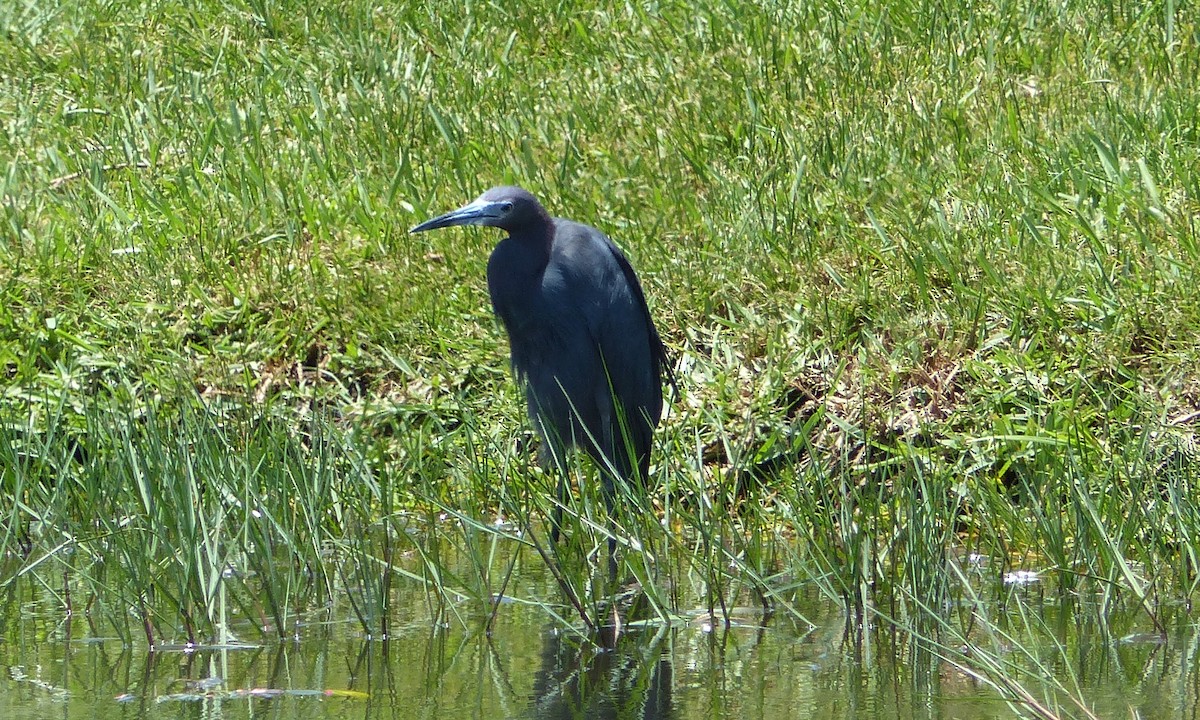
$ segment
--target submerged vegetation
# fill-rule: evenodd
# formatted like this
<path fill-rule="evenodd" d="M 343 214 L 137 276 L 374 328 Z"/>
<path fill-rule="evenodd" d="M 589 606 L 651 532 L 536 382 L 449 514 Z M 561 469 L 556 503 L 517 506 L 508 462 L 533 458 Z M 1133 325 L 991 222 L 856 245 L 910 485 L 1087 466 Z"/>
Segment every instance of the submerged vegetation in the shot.
<path fill-rule="evenodd" d="M 1200 231 L 1200 25 L 1177 5 L 1018 2 L 940 7 L 918 3 L 468 4 L 453 14 L 420 4 L 250 2 L 245 5 L 85 2 L 63 7 L 0 1 L 0 589 L 28 582 L 129 643 L 226 643 L 240 637 L 287 637 L 299 623 L 341 607 L 374 636 L 389 634 L 396 586 L 422 586 L 430 613 L 446 622 L 490 624 L 502 595 L 538 603 L 570 628 L 608 625 L 613 597 L 593 570 L 609 528 L 589 478 L 568 510 L 569 542 L 554 548 L 545 536 L 554 480 L 542 475 L 487 297 L 483 271 L 494 234 L 470 230 L 409 237 L 406 228 L 503 180 L 528 186 L 556 213 L 601 227 L 634 257 L 683 391 L 661 427 L 649 488 L 625 490 L 615 526 L 625 572 L 640 585 L 625 622 L 667 623 L 701 610 L 718 624 L 752 608 L 805 622 L 797 597 L 823 596 L 843 604 L 851 637 L 870 644 L 875 627 L 992 685 L 1026 714 L 1088 715 L 1077 688 L 1044 672 L 1053 630 L 1012 583 L 1037 576 L 1042 592 L 1120 637 L 1122 617 L 1138 616 L 1162 633 L 1195 597 L 1200 576 Z M 518 583 L 528 563 L 553 572 L 557 595 L 530 594 Z"/>

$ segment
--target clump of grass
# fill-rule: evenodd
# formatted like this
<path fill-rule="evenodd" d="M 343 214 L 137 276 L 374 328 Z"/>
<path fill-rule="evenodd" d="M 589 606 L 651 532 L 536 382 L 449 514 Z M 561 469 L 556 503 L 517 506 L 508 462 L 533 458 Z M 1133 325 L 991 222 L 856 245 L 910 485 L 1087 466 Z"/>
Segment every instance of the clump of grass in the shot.
<path fill-rule="evenodd" d="M 137 618 L 148 644 L 229 642 L 233 627 L 249 618 L 265 633 L 283 635 L 306 614 L 328 605 L 336 595 L 329 547 L 353 526 L 345 498 L 359 509 L 356 488 L 371 485 L 372 477 L 354 451 L 316 423 L 295 430 L 264 410 L 220 409 L 194 401 L 134 406 L 122 401 L 84 406 L 79 418 L 51 417 L 37 423 L 5 423 L 5 491 L 16 500 L 6 521 L 5 536 L 22 545 L 26 563 L 7 582 L 50 568 L 77 578 L 86 597 L 73 602 L 96 610 L 95 622 L 109 625 L 128 641 L 132 632 L 130 617 Z"/>

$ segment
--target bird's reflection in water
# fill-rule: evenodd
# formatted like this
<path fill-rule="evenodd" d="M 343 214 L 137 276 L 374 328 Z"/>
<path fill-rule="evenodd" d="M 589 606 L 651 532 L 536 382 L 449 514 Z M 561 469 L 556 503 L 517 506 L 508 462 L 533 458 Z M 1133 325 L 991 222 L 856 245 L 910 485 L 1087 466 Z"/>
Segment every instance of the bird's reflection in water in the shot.
<path fill-rule="evenodd" d="M 541 668 L 535 678 L 530 717 L 548 720 L 569 719 L 643 718 L 647 720 L 671 718 L 672 669 L 670 659 L 663 651 L 663 641 L 667 633 L 652 634 L 630 633 L 621 636 L 613 649 L 600 649 L 577 637 L 547 630 L 544 639 Z"/>

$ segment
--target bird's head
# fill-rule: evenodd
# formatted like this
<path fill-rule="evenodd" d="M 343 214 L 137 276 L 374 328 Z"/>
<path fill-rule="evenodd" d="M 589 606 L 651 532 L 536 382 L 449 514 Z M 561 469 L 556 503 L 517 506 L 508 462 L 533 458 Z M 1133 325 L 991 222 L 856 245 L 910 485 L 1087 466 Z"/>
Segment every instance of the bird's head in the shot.
<path fill-rule="evenodd" d="M 414 233 L 457 225 L 478 225 L 498 227 L 512 233 L 527 229 L 535 228 L 540 224 L 549 222 L 549 217 L 544 209 L 531 193 L 521 188 L 513 186 L 502 186 L 489 189 L 472 202 L 460 208 L 431 219 L 412 228 L 409 233 Z"/>

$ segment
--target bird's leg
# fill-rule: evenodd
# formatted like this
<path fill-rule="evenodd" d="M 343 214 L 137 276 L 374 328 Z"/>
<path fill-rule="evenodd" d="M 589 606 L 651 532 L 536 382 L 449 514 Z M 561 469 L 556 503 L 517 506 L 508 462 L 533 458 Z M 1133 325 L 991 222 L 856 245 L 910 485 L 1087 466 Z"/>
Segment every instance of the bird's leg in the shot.
<path fill-rule="evenodd" d="M 600 472 L 602 484 L 602 494 L 608 520 L 609 532 L 608 543 L 608 575 L 610 584 L 615 584 L 618 570 L 618 545 L 616 537 L 617 524 L 615 515 L 616 511 L 615 495 L 616 495 L 615 479 L 610 476 L 609 468 L 601 468 Z"/>
<path fill-rule="evenodd" d="M 616 584 L 618 573 L 617 542 L 615 536 L 610 536 L 608 543 L 608 560 L 609 580 L 610 584 Z"/>
<path fill-rule="evenodd" d="M 562 449 L 555 446 L 549 441 L 543 432 L 543 440 L 539 453 L 539 462 L 544 471 L 556 473 L 557 477 L 556 502 L 551 511 L 551 528 L 550 535 L 552 544 L 557 545 L 562 534 L 562 526 L 563 510 L 567 501 L 569 490 L 567 468 L 562 456 Z"/>
<path fill-rule="evenodd" d="M 619 489 L 623 492 L 628 490 L 625 484 L 630 476 L 630 471 L 626 446 L 621 440 L 622 436 L 619 421 L 619 411 L 614 396 L 601 396 L 598 403 L 600 407 L 600 422 L 603 429 L 594 455 L 599 466 L 602 495 L 607 515 L 610 533 L 608 540 L 608 573 L 610 585 L 615 587 L 618 571 L 618 546 L 616 535 L 618 525 L 617 494 Z"/>
<path fill-rule="evenodd" d="M 618 517 L 619 512 L 617 500 L 618 484 L 624 481 L 614 473 L 614 469 L 607 463 L 601 463 L 599 474 L 601 482 L 601 493 L 608 521 L 609 536 L 607 544 L 608 578 L 611 587 L 615 587 L 618 573 L 618 543 L 616 535 L 619 526 Z"/>
<path fill-rule="evenodd" d="M 552 510 L 551 526 L 551 537 L 552 543 L 557 544 L 559 540 L 561 533 L 563 510 L 568 497 L 568 486 L 567 479 L 560 471 L 557 486 L 557 501 Z"/>

